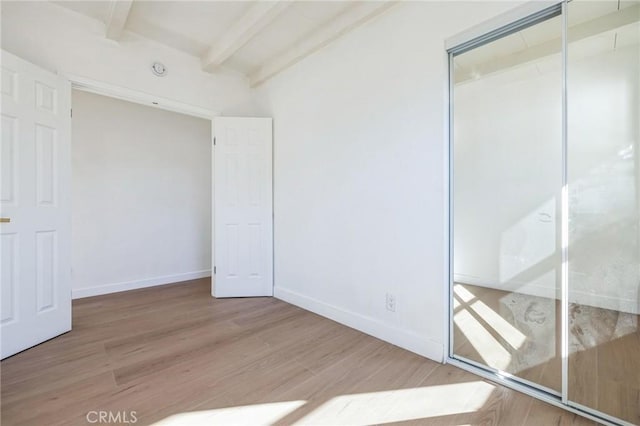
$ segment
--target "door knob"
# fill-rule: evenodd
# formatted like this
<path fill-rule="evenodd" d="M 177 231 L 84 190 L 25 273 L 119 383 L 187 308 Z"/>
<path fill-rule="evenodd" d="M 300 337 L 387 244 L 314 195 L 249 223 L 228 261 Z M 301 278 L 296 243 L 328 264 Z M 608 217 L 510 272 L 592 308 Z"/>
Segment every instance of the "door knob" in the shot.
<path fill-rule="evenodd" d="M 10 222 L 10 218 L 6 218 L 2 217 L 1 219 L 0 217 L 0 223 L 8 223 Z"/>

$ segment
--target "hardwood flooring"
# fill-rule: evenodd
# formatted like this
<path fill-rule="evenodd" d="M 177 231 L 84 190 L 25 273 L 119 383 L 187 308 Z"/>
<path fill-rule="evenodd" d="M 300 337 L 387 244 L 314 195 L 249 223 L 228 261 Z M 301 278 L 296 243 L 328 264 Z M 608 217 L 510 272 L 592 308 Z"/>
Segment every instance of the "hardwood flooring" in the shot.
<path fill-rule="evenodd" d="M 490 382 L 451 366 L 439 364 L 334 322 L 273 298 L 214 299 L 209 296 L 209 279 L 78 300 L 73 302 L 73 331 L 4 360 L 1 364 L 1 425 L 76 425 L 97 424 L 99 412 L 111 413 L 111 423 L 146 425 L 157 422 L 164 425 L 208 424 L 375 424 L 401 422 L 431 425 L 481 424 L 488 425 L 594 425 L 591 421 Z"/>

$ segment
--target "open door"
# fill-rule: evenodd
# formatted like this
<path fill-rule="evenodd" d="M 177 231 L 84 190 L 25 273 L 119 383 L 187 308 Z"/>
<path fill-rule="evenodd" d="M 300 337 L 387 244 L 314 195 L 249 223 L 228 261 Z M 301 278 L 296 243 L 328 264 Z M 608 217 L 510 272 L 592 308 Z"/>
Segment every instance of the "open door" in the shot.
<path fill-rule="evenodd" d="M 2 359 L 7 357 L 65 332 L 71 330 L 70 245 L 71 212 L 70 207 L 70 85 L 68 81 L 2 50 L 1 123 L 0 230 L 1 290 L 0 351 Z"/>
<path fill-rule="evenodd" d="M 212 281 L 212 294 L 216 297 L 248 297 L 273 295 L 272 154 L 272 118 L 243 118 L 221 117 L 213 120 L 214 150 L 214 192 L 213 201 L 214 222 L 213 255 L 214 275 Z"/>

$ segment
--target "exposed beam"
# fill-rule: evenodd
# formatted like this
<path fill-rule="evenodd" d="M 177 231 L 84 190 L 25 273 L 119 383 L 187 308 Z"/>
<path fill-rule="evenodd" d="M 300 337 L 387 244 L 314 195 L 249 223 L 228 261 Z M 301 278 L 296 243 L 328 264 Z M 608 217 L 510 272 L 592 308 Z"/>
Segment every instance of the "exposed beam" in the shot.
<path fill-rule="evenodd" d="M 214 43 L 202 57 L 202 67 L 205 71 L 212 72 L 214 71 L 249 41 L 293 3 L 293 1 L 281 1 L 258 1 L 229 29 L 226 32 L 222 39 Z"/>
<path fill-rule="evenodd" d="M 327 45 L 340 37 L 381 14 L 399 2 L 395 0 L 372 1 L 354 2 L 342 13 L 329 22 L 313 31 L 309 36 L 295 43 L 283 53 L 272 58 L 260 67 L 249 76 L 251 86 L 256 87 L 277 74 Z"/>
<path fill-rule="evenodd" d="M 106 38 L 118 41 L 124 29 L 133 1 L 134 0 L 111 0 L 109 6 L 109 15 L 106 21 L 106 29 L 105 34 Z"/>

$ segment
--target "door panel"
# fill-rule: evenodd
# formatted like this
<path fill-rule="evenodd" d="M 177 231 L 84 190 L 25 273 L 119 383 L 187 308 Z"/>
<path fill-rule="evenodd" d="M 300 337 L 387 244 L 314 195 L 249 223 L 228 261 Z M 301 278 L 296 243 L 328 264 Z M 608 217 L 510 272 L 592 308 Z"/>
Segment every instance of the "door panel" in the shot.
<path fill-rule="evenodd" d="M 453 124 L 453 289 L 453 356 L 508 374 L 555 394 L 561 393 L 560 310 L 559 296 L 561 267 L 560 198 L 562 186 L 562 75 L 561 44 L 562 22 L 559 11 L 545 20 L 452 56 Z"/>
<path fill-rule="evenodd" d="M 216 297 L 272 296 L 273 292 L 272 267 L 273 263 L 272 208 L 272 120 L 268 118 L 240 118 L 222 117 L 215 119 L 213 124 L 216 141 L 214 152 L 214 245 L 213 249 L 215 270 L 212 293 Z"/>
<path fill-rule="evenodd" d="M 2 50 L 2 119 L 0 207 L 0 215 L 10 221 L 0 223 L 2 281 L 1 348 L 2 359 L 71 329 L 70 252 L 70 87 L 68 82 L 55 75 Z"/>
<path fill-rule="evenodd" d="M 575 0 L 568 3 L 568 140 L 569 246 L 568 255 L 569 325 L 568 396 L 570 402 L 589 407 L 634 424 L 640 423 L 640 206 L 640 1 L 615 2 L 607 1 Z"/>

